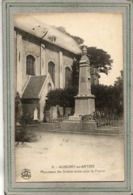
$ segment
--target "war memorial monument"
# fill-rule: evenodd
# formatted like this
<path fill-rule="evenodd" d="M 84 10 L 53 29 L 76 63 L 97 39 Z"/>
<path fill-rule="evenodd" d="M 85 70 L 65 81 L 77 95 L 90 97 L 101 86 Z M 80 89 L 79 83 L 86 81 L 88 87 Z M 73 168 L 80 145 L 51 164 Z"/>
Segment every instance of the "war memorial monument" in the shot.
<path fill-rule="evenodd" d="M 62 122 L 61 127 L 63 130 L 79 131 L 94 131 L 96 128 L 96 124 L 94 115 L 95 111 L 95 96 L 91 94 L 91 87 L 90 68 L 90 61 L 88 56 L 87 55 L 87 47 L 85 46 L 83 46 L 82 51 L 82 55 L 81 59 L 79 63 L 79 89 L 78 94 L 79 95 L 75 96 L 75 111 L 74 115 L 69 117 L 69 120 L 66 120 Z"/>

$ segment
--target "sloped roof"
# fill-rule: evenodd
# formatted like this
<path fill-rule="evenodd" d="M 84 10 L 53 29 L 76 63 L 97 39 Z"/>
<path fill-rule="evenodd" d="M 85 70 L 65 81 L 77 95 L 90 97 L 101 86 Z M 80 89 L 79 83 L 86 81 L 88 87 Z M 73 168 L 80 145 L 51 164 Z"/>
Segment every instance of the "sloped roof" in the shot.
<path fill-rule="evenodd" d="M 58 46 L 71 52 L 75 54 L 81 54 L 81 51 L 78 45 L 73 38 L 61 32 L 57 29 L 42 22 L 43 21 L 38 20 L 32 16 L 28 16 L 24 17 L 21 17 L 15 18 L 14 24 L 15 26 L 16 27 L 22 30 L 31 34 L 44 40 Z"/>
<path fill-rule="evenodd" d="M 45 81 L 46 77 L 47 76 L 31 76 L 27 85 L 22 96 L 22 99 L 33 99 L 38 98 L 40 92 Z"/>

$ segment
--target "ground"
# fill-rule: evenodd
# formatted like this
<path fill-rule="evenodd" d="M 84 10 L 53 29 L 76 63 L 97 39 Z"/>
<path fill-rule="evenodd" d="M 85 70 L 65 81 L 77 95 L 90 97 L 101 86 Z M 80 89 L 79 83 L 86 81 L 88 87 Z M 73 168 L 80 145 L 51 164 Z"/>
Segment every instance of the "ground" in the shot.
<path fill-rule="evenodd" d="M 124 140 L 123 135 L 84 135 L 80 134 L 64 133 L 44 132 L 40 131 L 42 132 L 38 132 L 37 140 L 33 142 L 25 142 L 24 144 L 20 143 L 15 146 L 16 175 L 16 182 L 26 182 L 37 181 L 41 182 L 50 181 L 124 181 Z M 29 169 L 31 173 L 31 177 L 28 179 L 23 178 L 21 174 L 24 169 Z"/>

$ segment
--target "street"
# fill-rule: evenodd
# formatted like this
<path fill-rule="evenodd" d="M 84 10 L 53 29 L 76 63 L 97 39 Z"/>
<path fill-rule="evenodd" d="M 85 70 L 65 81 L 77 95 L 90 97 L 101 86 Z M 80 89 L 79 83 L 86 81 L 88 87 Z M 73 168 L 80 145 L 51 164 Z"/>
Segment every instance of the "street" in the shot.
<path fill-rule="evenodd" d="M 37 138 L 37 142 L 31 142 L 19 143 L 19 145 L 15 146 L 16 176 L 16 182 L 32 182 L 36 181 L 40 182 L 51 181 L 124 181 L 124 141 L 123 136 L 118 135 L 112 136 L 87 135 L 77 134 L 42 132 L 38 132 Z M 21 174 L 24 169 L 28 169 L 31 173 L 31 177 L 28 179 L 23 178 Z"/>

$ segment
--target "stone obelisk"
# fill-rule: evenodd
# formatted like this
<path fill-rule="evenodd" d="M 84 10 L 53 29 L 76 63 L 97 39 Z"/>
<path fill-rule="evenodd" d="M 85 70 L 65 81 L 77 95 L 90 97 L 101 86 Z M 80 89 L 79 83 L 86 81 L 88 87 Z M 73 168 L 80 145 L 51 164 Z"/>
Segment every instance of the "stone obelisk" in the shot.
<path fill-rule="evenodd" d="M 90 69 L 90 61 L 88 56 L 87 55 L 87 48 L 85 45 L 82 50 L 82 55 L 81 59 L 79 63 L 79 90 L 78 94 L 75 98 L 75 111 L 74 116 L 72 116 L 71 115 L 70 120 L 76 119 L 74 120 L 80 120 L 80 118 L 84 115 L 89 115 L 95 112 L 95 96 L 91 94 L 91 86 Z"/>
<path fill-rule="evenodd" d="M 88 47 L 84 46 L 82 52 L 82 56 L 80 61 L 79 70 L 79 90 L 78 94 L 75 98 L 75 111 L 74 115 L 69 117 L 69 120 L 66 120 L 61 123 L 61 129 L 65 131 L 78 132 L 94 132 L 96 128 L 96 123 L 93 117 L 95 115 L 93 115 L 95 111 L 95 96 L 91 94 L 91 88 L 90 69 L 90 63 L 89 59 L 87 55 L 87 48 Z"/>

